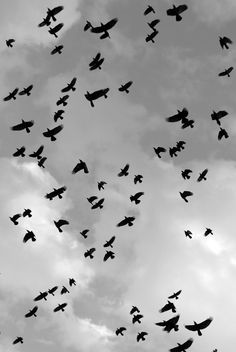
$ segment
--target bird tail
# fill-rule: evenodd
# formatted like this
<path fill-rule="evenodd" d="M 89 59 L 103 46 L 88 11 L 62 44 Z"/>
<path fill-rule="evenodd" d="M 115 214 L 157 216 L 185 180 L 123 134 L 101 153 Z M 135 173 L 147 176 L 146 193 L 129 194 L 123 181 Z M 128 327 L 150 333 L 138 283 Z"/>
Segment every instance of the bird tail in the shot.
<path fill-rule="evenodd" d="M 197 330 L 198 336 L 202 336 L 202 334 L 200 330 Z"/>
<path fill-rule="evenodd" d="M 182 20 L 182 18 L 178 13 L 176 16 L 176 21 L 178 21 L 178 22 Z"/>
<path fill-rule="evenodd" d="M 94 106 L 94 104 L 92 100 L 91 99 L 90 103 L 93 108 Z"/>
<path fill-rule="evenodd" d="M 135 200 L 135 197 L 131 195 L 130 198 L 130 200 L 131 202 Z"/>
<path fill-rule="evenodd" d="M 55 136 L 51 136 L 51 141 L 56 141 L 56 137 Z"/>

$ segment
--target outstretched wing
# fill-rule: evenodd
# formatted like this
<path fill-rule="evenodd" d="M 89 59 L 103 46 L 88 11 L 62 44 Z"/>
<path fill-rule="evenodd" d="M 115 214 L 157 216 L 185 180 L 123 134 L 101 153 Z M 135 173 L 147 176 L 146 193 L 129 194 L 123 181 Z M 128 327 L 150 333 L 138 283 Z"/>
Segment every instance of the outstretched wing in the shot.
<path fill-rule="evenodd" d="M 214 318 L 210 317 L 209 318 L 198 324 L 198 328 L 200 329 L 204 329 L 209 326 L 213 319 Z"/>
<path fill-rule="evenodd" d="M 191 331 L 197 331 L 198 330 L 198 326 L 197 326 L 193 324 L 194 325 L 185 325 L 185 328 Z"/>
<path fill-rule="evenodd" d="M 188 6 L 184 4 L 185 5 L 179 5 L 177 9 L 178 14 L 180 14 L 188 9 Z"/>

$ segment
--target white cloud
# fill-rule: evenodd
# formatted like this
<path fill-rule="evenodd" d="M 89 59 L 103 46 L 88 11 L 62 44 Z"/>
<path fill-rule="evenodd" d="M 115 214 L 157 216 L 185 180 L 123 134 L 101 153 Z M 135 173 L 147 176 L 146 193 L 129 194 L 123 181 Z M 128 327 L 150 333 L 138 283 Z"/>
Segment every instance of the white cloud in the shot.
<path fill-rule="evenodd" d="M 236 2 L 233 0 L 199 0 L 197 1 L 193 0 L 191 2 L 194 10 L 202 21 L 215 26 L 218 27 L 225 22 L 235 19 L 236 15 Z"/>

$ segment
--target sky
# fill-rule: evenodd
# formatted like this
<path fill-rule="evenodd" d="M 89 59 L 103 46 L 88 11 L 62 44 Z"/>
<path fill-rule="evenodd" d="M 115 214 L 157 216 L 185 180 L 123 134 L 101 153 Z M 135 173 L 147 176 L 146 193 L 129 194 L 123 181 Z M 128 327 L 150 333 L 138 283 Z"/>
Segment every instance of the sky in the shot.
<path fill-rule="evenodd" d="M 1 118 L 0 141 L 0 236 L 1 240 L 0 253 L 0 352 L 24 351 L 67 352 L 135 352 L 154 351 L 165 352 L 190 338 L 194 340 L 189 352 L 235 351 L 236 269 L 235 213 L 236 199 L 236 170 L 235 149 L 236 124 L 235 77 L 234 70 L 230 78 L 217 76 L 219 72 L 235 64 L 236 54 L 234 42 L 228 50 L 222 50 L 219 44 L 219 36 L 235 37 L 236 0 L 185 0 L 188 7 L 180 23 L 165 13 L 174 4 L 168 0 L 151 1 L 141 0 L 36 0 L 0 0 L 0 106 Z M 73 77 L 77 78 L 76 91 L 70 92 L 62 123 L 64 127 L 53 143 L 41 134 L 56 125 L 53 118 L 62 89 Z M 173 300 L 179 315 L 179 331 L 166 332 L 154 323 L 172 318 L 173 312 L 158 312 L 167 302 L 167 297 L 178 290 L 182 290 L 178 300 Z M 57 38 L 48 33 L 47 27 L 38 27 L 48 9 L 60 5 L 65 7 L 57 16 L 57 23 L 65 23 Z M 94 26 L 113 18 L 118 18 L 118 22 L 110 32 L 110 37 L 102 40 L 96 34 L 82 30 L 88 19 Z M 181 129 L 180 124 L 168 123 L 165 118 L 184 108 L 188 109 L 190 117 L 195 121 L 194 128 Z M 47 301 L 39 301 L 37 318 L 24 318 L 25 314 L 37 304 L 33 300 L 41 291 L 45 291 L 54 286 L 60 287 L 54 297 L 49 295 Z M 172 159 L 167 151 L 160 160 L 152 147 L 173 147 L 179 139 L 186 141 L 185 149 Z M 225 110 L 229 113 L 221 122 L 228 133 L 230 138 L 217 140 L 219 128 L 211 118 L 212 110 Z M 213 321 L 200 337 L 183 326 L 202 321 L 211 316 Z M 18 95 L 15 101 L 3 101 L 4 97 L 16 87 L 21 88 L 34 84 L 30 97 Z M 106 87 L 110 88 L 107 99 L 97 99 L 93 109 L 84 94 Z M 155 43 L 144 41 L 151 31 L 147 23 L 156 18 L 160 19 Z M 104 242 L 116 235 L 113 250 L 116 258 L 102 261 L 105 253 Z M 10 130 L 22 119 L 35 121 L 30 133 Z M 45 168 L 41 168 L 29 154 L 36 150 L 44 144 Z M 99 51 L 105 59 L 101 70 L 89 71 L 89 63 Z M 94 195 L 105 199 L 103 209 L 92 210 L 86 198 Z M 63 186 L 67 187 L 62 199 L 47 200 L 46 193 Z M 133 305 L 137 306 L 143 315 L 142 324 L 132 324 L 130 310 Z M 32 218 L 21 217 L 16 227 L 9 218 L 27 208 L 32 209 Z M 90 173 L 71 174 L 73 169 L 80 159 L 86 162 Z M 135 216 L 134 226 L 115 226 L 126 216 Z M 36 242 L 22 243 L 27 229 L 35 232 Z M 69 223 L 60 234 L 53 222 L 65 218 Z M 129 197 L 137 192 L 144 192 L 139 205 L 131 203 Z M 118 90 L 120 85 L 133 80 L 129 95 Z M 194 192 L 188 203 L 184 202 L 179 193 L 185 190 Z M 128 163 L 130 167 L 128 177 L 117 177 L 118 172 Z M 55 45 L 64 45 L 62 55 L 49 55 Z M 26 149 L 26 157 L 13 157 L 13 153 L 23 145 Z M 180 172 L 189 167 L 193 172 L 190 180 L 184 180 Z M 62 302 L 68 303 L 65 312 L 54 313 L 53 309 Z M 149 332 L 146 341 L 136 342 L 137 333 L 143 331 Z M 207 181 L 197 182 L 198 174 L 208 168 Z M 93 259 L 84 258 L 85 250 L 96 247 Z M 143 174 L 143 182 L 135 185 L 133 179 L 136 174 Z M 127 328 L 123 336 L 116 336 L 115 330 L 122 326 Z M 147 5 L 152 5 L 156 12 L 143 16 Z M 98 191 L 97 182 L 102 180 L 107 183 L 104 190 Z M 17 336 L 23 336 L 24 344 L 11 344 Z M 4 41 L 14 37 L 13 48 L 8 48 Z M 73 276 L 77 285 L 70 288 L 67 280 Z M 79 233 L 89 228 L 88 238 L 84 239 Z M 71 292 L 64 295 L 59 294 L 63 285 Z M 204 236 L 205 228 L 211 228 L 214 235 Z M 190 230 L 193 235 L 192 239 L 185 237 L 184 230 Z M 185 1 L 175 0 L 177 6 Z"/>

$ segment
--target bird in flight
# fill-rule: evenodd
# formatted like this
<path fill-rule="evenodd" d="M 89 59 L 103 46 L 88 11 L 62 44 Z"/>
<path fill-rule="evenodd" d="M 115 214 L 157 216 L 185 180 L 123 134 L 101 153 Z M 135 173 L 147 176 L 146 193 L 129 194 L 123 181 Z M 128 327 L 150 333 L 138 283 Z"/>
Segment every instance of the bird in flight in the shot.
<path fill-rule="evenodd" d="M 18 156 L 25 157 L 25 152 L 26 148 L 23 146 L 19 148 L 15 148 L 17 149 L 16 152 L 15 151 L 12 155 L 15 157 L 20 157 Z"/>
<path fill-rule="evenodd" d="M 152 20 L 153 21 L 147 23 L 152 30 L 155 31 L 156 29 L 155 30 L 156 25 L 161 21 L 159 19 L 156 19 Z"/>
<path fill-rule="evenodd" d="M 135 313 L 140 313 L 140 311 L 136 306 L 132 306 L 131 311 L 130 309 L 130 314 L 133 315 Z"/>
<path fill-rule="evenodd" d="M 6 43 L 7 47 L 11 47 L 12 49 L 13 45 L 14 41 L 15 43 L 15 39 L 11 38 L 7 40 L 6 39 Z"/>
<path fill-rule="evenodd" d="M 129 89 L 130 87 L 133 83 L 133 81 L 128 81 L 128 82 L 124 84 L 120 84 L 122 85 L 117 89 L 121 92 L 126 92 L 127 94 L 129 93 Z"/>
<path fill-rule="evenodd" d="M 127 176 L 128 176 L 129 172 L 128 173 L 129 168 L 129 164 L 126 164 L 123 169 L 120 169 L 122 170 L 118 173 L 118 177 Z"/>
<path fill-rule="evenodd" d="M 67 86 L 62 89 L 61 92 L 65 93 L 71 90 L 74 91 L 76 90 L 75 86 L 77 79 L 75 76 L 71 81 L 72 82 L 67 83 Z"/>
<path fill-rule="evenodd" d="M 178 22 L 182 20 L 182 16 L 180 14 L 187 10 L 188 8 L 188 6 L 184 4 L 185 5 L 181 5 L 177 6 L 173 5 L 173 8 L 167 10 L 167 15 L 170 16 L 174 16 L 176 17 L 176 21 Z"/>
<path fill-rule="evenodd" d="M 213 235 L 213 233 L 212 229 L 208 228 L 206 228 L 204 235 L 205 237 L 209 235 L 209 234 Z"/>
<path fill-rule="evenodd" d="M 50 200 L 51 200 L 56 197 L 58 196 L 59 199 L 62 199 L 62 194 L 66 191 L 66 187 L 64 186 L 62 187 L 61 187 L 57 189 L 53 188 L 53 191 L 47 194 L 46 194 L 45 198 L 49 199 Z"/>
<path fill-rule="evenodd" d="M 60 97 L 56 103 L 57 106 L 61 105 L 65 106 L 69 103 L 67 101 L 69 97 L 69 95 L 65 95 L 62 97 Z"/>
<path fill-rule="evenodd" d="M 44 149 L 44 147 L 42 144 L 36 151 L 30 154 L 29 155 L 29 156 L 34 158 L 41 159 L 42 157 L 41 155 Z"/>
<path fill-rule="evenodd" d="M 139 198 L 143 195 L 144 195 L 144 192 L 138 192 L 134 195 L 131 195 L 130 197 L 130 201 L 133 202 L 135 202 L 135 204 L 139 204 L 141 202 Z"/>
<path fill-rule="evenodd" d="M 131 216 L 127 217 L 125 216 L 123 220 L 119 222 L 116 226 L 119 227 L 127 225 L 129 226 L 133 226 L 133 222 L 135 219 L 135 217 L 129 217 Z"/>
<path fill-rule="evenodd" d="M 60 228 L 65 225 L 69 225 L 69 222 L 68 221 L 63 219 L 60 219 L 57 221 L 54 220 L 54 223 L 60 233 L 61 233 L 64 231 Z"/>
<path fill-rule="evenodd" d="M 108 260 L 109 258 L 114 259 L 115 257 L 115 253 L 112 251 L 106 251 L 106 252 L 103 259 L 104 262 Z"/>
<path fill-rule="evenodd" d="M 50 54 L 52 55 L 57 54 L 55 53 L 61 54 L 64 47 L 63 45 L 59 45 L 58 47 L 57 44 L 53 50 L 52 50 Z"/>
<path fill-rule="evenodd" d="M 170 310 L 174 313 L 176 313 L 176 309 L 174 305 L 171 301 L 168 300 L 168 303 L 163 306 L 159 311 L 161 313 L 165 312 L 169 310 Z"/>
<path fill-rule="evenodd" d="M 133 315 L 132 322 L 134 325 L 137 321 L 140 325 L 141 321 L 140 319 L 143 318 L 143 315 L 139 314 L 135 314 L 137 315 Z"/>
<path fill-rule="evenodd" d="M 54 21 L 56 21 L 57 20 L 55 16 L 64 9 L 64 6 L 56 6 L 58 7 L 54 7 L 53 9 L 48 8 L 47 11 L 47 16 Z"/>
<path fill-rule="evenodd" d="M 170 299 L 174 299 L 175 297 L 176 300 L 179 299 L 179 296 L 182 291 L 183 290 L 178 290 L 180 291 L 174 292 L 171 296 L 167 297 Z"/>
<path fill-rule="evenodd" d="M 69 293 L 69 290 L 64 286 L 63 286 L 60 293 L 61 293 L 61 295 L 68 293 Z"/>
<path fill-rule="evenodd" d="M 177 157 L 178 148 L 174 146 L 175 147 L 170 147 L 169 149 L 169 153 L 170 157 L 174 157 L 173 156 Z"/>
<path fill-rule="evenodd" d="M 19 131 L 26 130 L 27 133 L 30 133 L 30 128 L 34 125 L 34 121 L 33 120 L 25 121 L 23 119 L 21 120 L 22 122 L 18 124 L 11 127 L 11 130 L 15 131 Z"/>
<path fill-rule="evenodd" d="M 176 147 L 178 151 L 184 150 L 186 142 L 181 140 L 182 141 L 178 141 L 176 144 Z"/>
<path fill-rule="evenodd" d="M 64 313 L 65 309 L 66 305 L 67 307 L 67 303 L 61 303 L 63 304 L 58 304 L 58 306 L 53 310 L 54 312 L 63 311 Z"/>
<path fill-rule="evenodd" d="M 25 243 L 29 240 L 31 240 L 33 242 L 37 241 L 36 240 L 35 233 L 34 235 L 33 231 L 30 231 L 28 229 L 23 239 L 24 244 Z"/>
<path fill-rule="evenodd" d="M 58 38 L 58 35 L 57 34 L 61 29 L 64 25 L 63 23 L 60 23 L 54 27 L 49 27 L 49 28 L 48 32 L 53 35 L 57 38 Z"/>
<path fill-rule="evenodd" d="M 219 42 L 222 49 L 229 49 L 229 44 L 233 44 L 233 42 L 230 38 L 226 37 L 227 36 L 221 37 L 219 35 Z"/>
<path fill-rule="evenodd" d="M 34 298 L 34 301 L 38 301 L 44 299 L 46 302 L 47 300 L 46 296 L 47 297 L 48 296 L 48 292 L 46 291 L 42 292 L 40 292 L 40 294 Z"/>
<path fill-rule="evenodd" d="M 33 84 L 29 85 L 28 87 L 24 88 L 23 89 L 23 90 L 18 93 L 18 94 L 22 96 L 25 95 L 30 96 L 31 95 L 31 91 L 33 88 Z"/>
<path fill-rule="evenodd" d="M 218 140 L 220 140 L 224 137 L 226 140 L 229 136 L 226 130 L 222 128 L 220 128 L 218 135 Z"/>
<path fill-rule="evenodd" d="M 72 285 L 76 286 L 76 282 L 74 278 L 69 278 L 69 286 L 72 287 Z"/>
<path fill-rule="evenodd" d="M 107 183 L 104 181 L 99 181 L 101 182 L 97 182 L 99 192 L 102 188 L 104 191 L 104 187 Z"/>
<path fill-rule="evenodd" d="M 152 12 L 152 13 L 156 13 L 155 12 L 154 8 L 150 5 L 148 5 L 144 12 L 144 14 L 145 16 Z"/>
<path fill-rule="evenodd" d="M 32 316 L 37 317 L 36 313 L 38 309 L 38 306 L 34 306 L 30 311 L 29 309 L 29 312 L 25 314 L 26 319 L 27 318 Z"/>
<path fill-rule="evenodd" d="M 221 124 L 220 119 L 228 115 L 228 112 L 224 110 L 221 110 L 217 112 L 213 111 L 211 115 L 212 120 L 215 120 L 220 127 Z"/>
<path fill-rule="evenodd" d="M 17 338 L 13 341 L 13 345 L 14 344 L 20 343 L 23 344 L 23 337 L 21 337 L 17 336 Z"/>
<path fill-rule="evenodd" d="M 135 184 L 139 183 L 137 182 L 142 183 L 143 176 L 141 175 L 135 175 L 134 178 L 134 184 Z"/>
<path fill-rule="evenodd" d="M 115 236 L 112 236 L 108 241 L 107 240 L 103 246 L 103 247 L 107 248 L 105 247 L 109 247 L 113 248 L 113 244 L 115 240 Z"/>
<path fill-rule="evenodd" d="M 171 332 L 172 328 L 174 331 L 178 331 L 179 329 L 179 327 L 177 323 L 179 319 L 180 316 L 178 315 L 168 320 L 164 320 L 161 322 L 155 323 L 155 325 L 164 327 L 163 331 L 167 331 L 168 333 Z"/>
<path fill-rule="evenodd" d="M 103 208 L 103 204 L 105 199 L 104 198 L 100 198 L 102 199 L 98 200 L 98 202 L 96 202 L 96 203 L 92 205 L 91 209 L 95 209 L 99 208 L 102 209 Z"/>
<path fill-rule="evenodd" d="M 189 230 L 185 230 L 184 233 L 185 231 L 185 236 L 191 239 L 192 239 L 192 232 Z"/>
<path fill-rule="evenodd" d="M 160 157 L 161 159 L 161 154 L 159 153 L 163 153 L 167 151 L 166 150 L 164 147 L 153 147 L 153 148 L 155 152 L 159 159 Z"/>
<path fill-rule="evenodd" d="M 101 65 L 103 64 L 104 60 L 105 59 L 101 57 L 101 53 L 99 51 L 89 64 L 89 70 L 92 70 L 90 71 L 97 69 L 97 68 L 101 70 Z"/>
<path fill-rule="evenodd" d="M 125 327 L 119 327 L 121 328 L 117 328 L 115 333 L 116 333 L 117 336 L 120 335 L 124 336 L 123 332 L 127 330 Z"/>
<path fill-rule="evenodd" d="M 14 225 L 18 225 L 18 221 L 17 221 L 21 216 L 21 214 L 17 213 L 19 214 L 16 214 L 11 217 L 9 217 L 10 219 L 14 224 Z"/>
<path fill-rule="evenodd" d="M 3 98 L 4 101 L 8 101 L 12 99 L 15 100 L 16 100 L 16 96 L 19 90 L 19 88 L 15 88 L 12 92 L 9 92 L 9 94 L 7 96 Z"/>
<path fill-rule="evenodd" d="M 90 230 L 89 229 L 85 229 L 79 233 L 86 239 L 88 237 L 87 234 Z"/>
<path fill-rule="evenodd" d="M 177 114 L 171 116 L 166 118 L 167 123 L 168 122 L 173 122 L 171 123 L 176 122 L 183 121 L 183 119 L 186 119 L 189 113 L 187 109 L 185 107 L 181 110 L 177 110 Z"/>
<path fill-rule="evenodd" d="M 104 39 L 108 37 L 110 38 L 109 31 L 109 30 L 113 28 L 118 21 L 118 19 L 116 18 L 114 18 L 105 23 L 105 24 L 101 22 L 100 24 L 101 25 L 96 27 L 92 26 L 91 22 L 87 21 L 85 26 L 84 27 L 84 31 L 87 31 L 89 28 L 92 33 L 101 34 L 100 39 Z"/>
<path fill-rule="evenodd" d="M 227 69 L 226 69 L 218 74 L 218 76 L 222 77 L 225 76 L 230 77 L 230 75 L 234 68 L 232 65 L 231 67 L 230 67 Z"/>
<path fill-rule="evenodd" d="M 208 174 L 208 169 L 204 169 L 199 175 L 198 180 L 197 178 L 197 182 L 201 182 L 203 180 L 208 180 L 206 178 L 207 172 Z"/>
<path fill-rule="evenodd" d="M 63 128 L 65 126 L 61 125 L 59 125 L 51 129 L 47 128 L 47 131 L 45 132 L 43 132 L 43 134 L 46 138 L 50 138 L 52 142 L 53 141 L 56 141 L 56 139 L 55 135 L 59 133 Z"/>
<path fill-rule="evenodd" d="M 73 168 L 72 173 L 73 174 L 74 174 L 82 170 L 85 172 L 83 173 L 87 173 L 85 174 L 89 173 L 89 171 L 86 163 L 80 159 L 79 163 L 77 163 L 77 165 Z"/>
<path fill-rule="evenodd" d="M 93 253 L 96 251 L 96 248 L 91 248 L 85 252 L 84 255 L 85 259 L 86 257 L 90 257 L 90 259 L 93 259 L 94 257 Z"/>
<path fill-rule="evenodd" d="M 141 339 L 141 341 L 145 341 L 145 336 L 149 335 L 148 334 L 147 332 L 141 331 L 143 332 L 139 332 L 137 335 L 137 339 L 136 337 L 137 341 L 138 343 Z"/>
<path fill-rule="evenodd" d="M 182 170 L 181 173 L 182 177 L 185 179 L 190 179 L 191 176 L 189 175 L 193 172 L 192 171 L 191 169 L 184 169 L 186 170 Z"/>
<path fill-rule="evenodd" d="M 179 192 L 181 197 L 184 201 L 188 203 L 188 201 L 187 197 L 194 195 L 193 194 L 193 192 L 189 191 L 182 191 L 184 192 Z"/>
<path fill-rule="evenodd" d="M 61 121 L 64 117 L 62 115 L 65 111 L 61 109 L 60 109 L 55 112 L 54 113 L 54 120 L 56 123 L 58 119 L 61 119 Z"/>
<path fill-rule="evenodd" d="M 45 168 L 44 163 L 47 159 L 47 157 L 42 157 L 38 162 L 38 166 L 44 168 Z"/>
<path fill-rule="evenodd" d="M 55 286 L 53 287 L 52 288 L 48 290 L 48 293 L 52 295 L 53 297 L 55 292 L 58 288 L 58 286 Z"/>
<path fill-rule="evenodd" d="M 102 89 L 92 92 L 93 93 L 86 92 L 85 97 L 90 103 L 92 107 L 94 107 L 94 103 L 93 101 L 98 99 L 99 98 L 104 96 L 105 100 L 108 97 L 107 94 L 110 89 L 108 88 L 104 88 L 106 89 Z"/>
<path fill-rule="evenodd" d="M 198 335 L 198 336 L 202 336 L 202 334 L 201 330 L 202 330 L 208 327 L 212 321 L 214 319 L 211 317 L 205 320 L 200 323 L 196 323 L 195 320 L 193 325 L 185 325 L 185 328 L 191 331 L 196 331 Z"/>
<path fill-rule="evenodd" d="M 191 338 L 189 339 L 185 342 L 183 344 L 177 343 L 177 346 L 173 348 L 172 348 L 168 351 L 173 352 L 186 352 L 185 350 L 189 348 L 192 344 L 193 343 L 193 339 Z"/>
<path fill-rule="evenodd" d="M 87 199 L 90 204 L 94 204 L 92 203 L 97 199 L 99 198 L 96 196 L 91 196 L 87 198 Z"/>
<path fill-rule="evenodd" d="M 152 41 L 150 42 L 155 43 L 154 39 L 157 35 L 159 32 L 159 30 L 158 32 L 155 28 L 152 33 L 148 34 L 145 39 L 146 42 Z"/>

